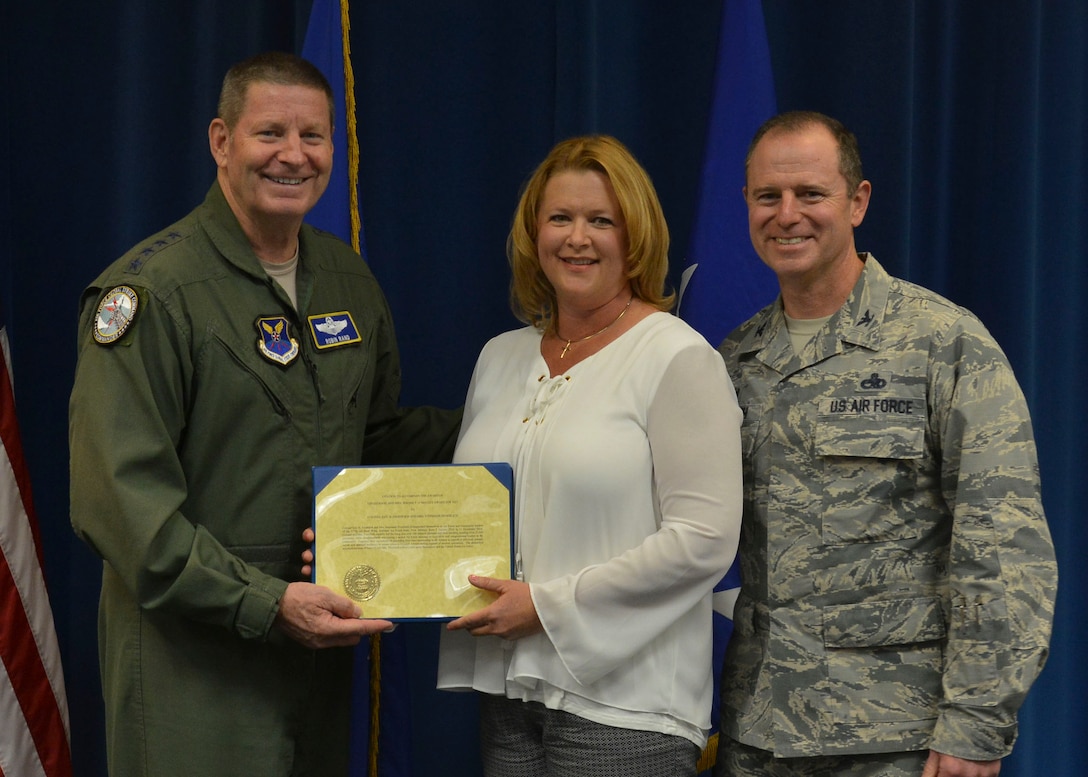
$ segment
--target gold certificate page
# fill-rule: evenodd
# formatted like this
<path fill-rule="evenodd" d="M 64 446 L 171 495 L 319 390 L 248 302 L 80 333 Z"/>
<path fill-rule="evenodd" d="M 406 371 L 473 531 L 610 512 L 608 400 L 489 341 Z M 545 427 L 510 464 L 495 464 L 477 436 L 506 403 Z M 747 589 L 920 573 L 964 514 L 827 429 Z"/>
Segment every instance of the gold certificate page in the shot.
<path fill-rule="evenodd" d="M 409 467 L 315 467 L 314 476 L 315 581 L 360 603 L 364 617 L 400 620 L 458 617 L 490 604 L 495 595 L 472 587 L 467 579 L 470 574 L 507 579 L 511 576 L 511 476 L 509 465 L 444 465 Z"/>

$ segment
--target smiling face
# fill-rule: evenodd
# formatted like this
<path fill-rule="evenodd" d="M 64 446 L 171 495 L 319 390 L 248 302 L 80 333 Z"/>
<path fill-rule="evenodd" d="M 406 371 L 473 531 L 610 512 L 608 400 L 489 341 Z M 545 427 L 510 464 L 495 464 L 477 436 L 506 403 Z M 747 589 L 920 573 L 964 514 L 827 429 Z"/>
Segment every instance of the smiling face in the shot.
<path fill-rule="evenodd" d="M 288 86 L 257 81 L 248 87 L 244 108 L 232 129 L 220 118 L 215 119 L 208 130 L 211 148 L 219 170 L 218 177 L 226 198 L 251 240 L 257 235 L 279 232 L 297 233 L 304 217 L 319 199 L 328 184 L 332 163 L 332 130 L 327 96 L 318 89 L 306 86 Z"/>
<path fill-rule="evenodd" d="M 584 312 L 596 310 L 614 299 L 628 286 L 628 239 L 626 225 L 611 183 L 603 173 L 592 170 L 568 170 L 554 175 L 546 184 L 537 217 L 537 253 L 542 271 L 555 290 L 559 307 Z"/>
<path fill-rule="evenodd" d="M 840 170 L 838 149 L 834 137 L 824 126 L 813 124 L 797 130 L 774 131 L 764 136 L 753 150 L 747 172 L 747 183 L 744 192 L 748 208 L 750 236 L 757 254 L 776 274 L 785 291 L 791 287 L 833 286 L 838 293 L 845 284 L 847 294 L 862 267 L 854 245 L 853 231 L 864 219 L 872 186 L 863 180 L 854 192 L 848 191 L 848 184 Z"/>

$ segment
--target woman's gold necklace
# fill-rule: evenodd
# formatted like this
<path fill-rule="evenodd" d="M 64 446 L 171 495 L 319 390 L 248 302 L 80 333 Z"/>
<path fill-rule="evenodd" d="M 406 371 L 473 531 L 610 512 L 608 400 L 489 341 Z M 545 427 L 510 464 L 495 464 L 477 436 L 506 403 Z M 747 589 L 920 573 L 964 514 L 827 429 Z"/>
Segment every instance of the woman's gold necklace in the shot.
<path fill-rule="evenodd" d="M 583 342 L 596 336 L 601 334 L 619 322 L 630 307 L 633 300 L 633 294 L 625 306 L 614 320 L 599 330 L 578 339 L 564 339 L 558 332 L 557 327 L 553 330 L 558 340 L 565 340 L 565 344 L 559 358 L 562 359 L 570 349 L 572 345 Z"/>

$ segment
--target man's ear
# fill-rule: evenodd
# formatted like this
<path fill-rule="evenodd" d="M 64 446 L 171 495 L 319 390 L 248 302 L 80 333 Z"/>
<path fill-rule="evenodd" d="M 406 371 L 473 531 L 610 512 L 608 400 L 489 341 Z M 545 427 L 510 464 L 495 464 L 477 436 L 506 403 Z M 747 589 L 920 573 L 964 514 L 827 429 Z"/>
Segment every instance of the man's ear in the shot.
<path fill-rule="evenodd" d="M 871 193 L 871 183 L 867 180 L 863 180 L 859 185 L 852 198 L 851 221 L 852 226 L 856 228 L 861 224 L 865 216 L 870 199 Z"/>
<path fill-rule="evenodd" d="M 225 163 L 227 152 L 227 147 L 230 137 L 230 132 L 224 121 L 220 118 L 214 118 L 209 126 L 209 141 L 211 153 L 218 167 L 223 167 Z"/>

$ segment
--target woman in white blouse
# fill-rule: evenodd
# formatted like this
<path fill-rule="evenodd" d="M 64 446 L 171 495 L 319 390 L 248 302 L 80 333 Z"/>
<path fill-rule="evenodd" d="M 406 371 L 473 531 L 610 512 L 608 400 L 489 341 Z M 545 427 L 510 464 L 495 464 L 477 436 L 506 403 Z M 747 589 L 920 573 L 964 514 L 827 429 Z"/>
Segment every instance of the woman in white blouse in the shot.
<path fill-rule="evenodd" d="M 666 293 L 668 229 L 651 180 L 626 148 L 610 136 L 585 136 L 559 143 L 535 172 L 520 199 L 508 243 L 514 312 L 529 325 L 491 339 L 479 357 L 470 386 L 455 462 L 507 461 L 514 467 L 516 580 L 471 577 L 471 584 L 498 594 L 493 604 L 449 623 L 440 648 L 439 688 L 481 691 L 481 744 L 486 777 L 692 775 L 710 724 L 712 588 L 731 564 L 737 548 L 741 508 L 740 412 L 721 358 L 699 334 L 669 312 L 674 296 Z"/>

